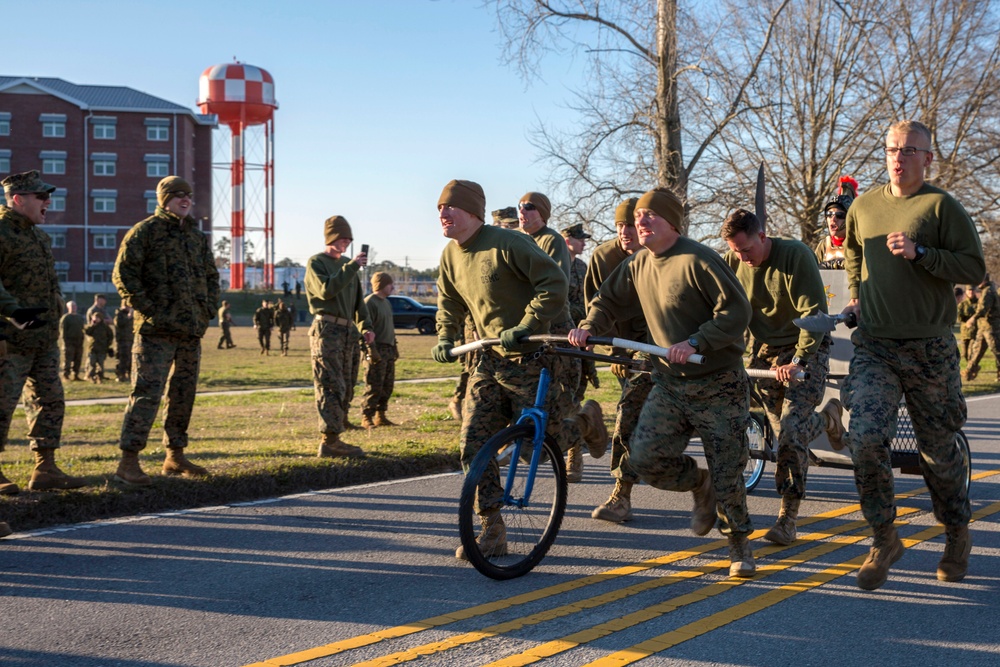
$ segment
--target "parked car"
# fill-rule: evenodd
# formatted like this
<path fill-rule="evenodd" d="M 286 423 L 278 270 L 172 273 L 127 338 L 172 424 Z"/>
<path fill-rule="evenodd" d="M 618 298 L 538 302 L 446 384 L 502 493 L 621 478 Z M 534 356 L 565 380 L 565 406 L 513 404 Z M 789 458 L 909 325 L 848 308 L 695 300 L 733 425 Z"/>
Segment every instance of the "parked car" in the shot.
<path fill-rule="evenodd" d="M 398 329 L 411 329 L 416 328 L 422 334 L 428 335 L 436 332 L 436 319 L 437 307 L 422 304 L 410 297 L 395 295 L 388 296 L 393 312 L 394 327 Z"/>

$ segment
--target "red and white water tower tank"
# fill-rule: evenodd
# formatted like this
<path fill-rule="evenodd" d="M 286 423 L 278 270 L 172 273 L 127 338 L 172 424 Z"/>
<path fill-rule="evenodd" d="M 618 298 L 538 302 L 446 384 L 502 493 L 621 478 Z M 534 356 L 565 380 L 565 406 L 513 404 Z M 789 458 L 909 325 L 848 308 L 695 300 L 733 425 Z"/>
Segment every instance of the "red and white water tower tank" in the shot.
<path fill-rule="evenodd" d="M 265 135 L 265 156 L 264 165 L 265 207 L 263 225 L 265 240 L 264 283 L 274 286 L 274 112 L 279 107 L 275 99 L 273 78 L 265 69 L 238 62 L 208 67 L 200 76 L 198 105 L 203 113 L 217 115 L 220 122 L 230 128 L 232 137 L 231 152 L 231 209 L 232 213 L 231 236 L 231 289 L 244 288 L 244 237 L 247 226 L 244 184 L 246 167 L 244 135 L 247 128 L 263 124 Z"/>

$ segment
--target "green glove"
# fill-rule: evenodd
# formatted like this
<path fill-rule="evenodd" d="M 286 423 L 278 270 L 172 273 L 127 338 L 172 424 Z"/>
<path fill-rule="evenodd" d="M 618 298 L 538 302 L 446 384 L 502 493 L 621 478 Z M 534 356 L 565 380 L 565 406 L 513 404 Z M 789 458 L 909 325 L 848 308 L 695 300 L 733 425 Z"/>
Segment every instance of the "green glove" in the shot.
<path fill-rule="evenodd" d="M 512 328 L 502 331 L 499 336 L 503 349 L 508 352 L 520 350 L 520 343 L 518 342 L 520 338 L 531 335 L 533 332 L 532 328 L 526 325 L 519 325 Z"/>
<path fill-rule="evenodd" d="M 451 356 L 450 352 L 455 346 L 453 341 L 446 339 L 439 339 L 438 344 L 434 347 L 432 349 L 431 353 L 434 360 L 440 363 L 448 363 L 457 361 L 458 357 Z"/>

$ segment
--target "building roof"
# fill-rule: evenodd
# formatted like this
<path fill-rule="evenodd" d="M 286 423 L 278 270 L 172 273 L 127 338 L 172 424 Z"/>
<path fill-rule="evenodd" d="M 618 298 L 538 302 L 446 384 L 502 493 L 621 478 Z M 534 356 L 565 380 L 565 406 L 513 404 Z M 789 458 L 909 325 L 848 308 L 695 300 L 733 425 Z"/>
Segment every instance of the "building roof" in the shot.
<path fill-rule="evenodd" d="M 57 78 L 4 76 L 0 75 L 0 92 L 17 92 L 21 90 L 47 93 L 76 105 L 85 110 L 110 112 L 181 113 L 191 115 L 198 123 L 213 125 L 217 123 L 215 116 L 196 113 L 191 109 L 128 87 L 117 86 L 79 85 Z"/>

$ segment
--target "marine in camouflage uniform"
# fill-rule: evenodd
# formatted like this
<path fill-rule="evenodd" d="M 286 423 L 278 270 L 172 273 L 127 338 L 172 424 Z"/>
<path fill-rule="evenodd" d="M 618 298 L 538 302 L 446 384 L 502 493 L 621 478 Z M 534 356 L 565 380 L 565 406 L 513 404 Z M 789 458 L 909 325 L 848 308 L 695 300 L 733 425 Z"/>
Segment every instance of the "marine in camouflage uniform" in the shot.
<path fill-rule="evenodd" d="M 997 360 L 996 380 L 1000 383 L 1000 348 L 998 344 L 1000 340 L 1000 297 L 995 286 L 987 276 L 979 286 L 979 298 L 971 317 L 972 323 L 970 328 L 975 331 L 975 335 L 970 346 L 967 367 L 963 375 L 965 381 L 972 381 L 977 377 L 979 370 L 979 365 L 988 347 Z"/>
<path fill-rule="evenodd" d="M 117 382 L 127 382 L 131 381 L 132 363 L 132 347 L 134 335 L 133 325 L 134 321 L 131 311 L 127 306 L 123 306 L 116 311 L 114 324 L 115 328 L 115 345 L 117 354 L 116 377 Z"/>
<path fill-rule="evenodd" d="M 282 356 L 287 356 L 289 350 L 290 334 L 294 324 L 293 314 L 288 307 L 282 300 L 279 300 L 274 311 L 274 325 L 278 328 L 280 350 Z"/>
<path fill-rule="evenodd" d="M 668 359 L 653 357 L 653 385 L 630 443 L 629 463 L 644 482 L 663 490 L 693 492 L 695 505 L 691 525 L 695 534 L 706 535 L 717 524 L 729 540 L 730 576 L 749 577 L 757 571 L 747 537 L 753 528 L 747 508 L 743 469 L 747 460 L 748 380 L 742 364 L 743 334 L 750 321 L 751 307 L 737 278 L 716 251 L 681 235 L 685 207 L 671 191 L 659 189 L 645 193 L 635 205 L 636 222 L 646 252 L 637 253 L 619 267 L 603 282 L 581 326 L 569 335 L 572 343 L 585 346 L 591 333 L 600 335 L 614 330 L 615 321 L 643 313 L 653 344 L 670 348 Z M 694 459 L 684 453 L 693 433 L 700 434 L 709 470 L 700 469 Z M 704 365 L 685 364 L 694 352 L 705 355 Z"/>
<path fill-rule="evenodd" d="M 274 322 L 274 312 L 270 305 L 270 301 L 264 300 L 261 307 L 256 310 L 253 316 L 253 323 L 254 327 L 257 331 L 257 336 L 260 347 L 260 354 L 269 356 L 271 336 L 271 332 Z"/>
<path fill-rule="evenodd" d="M 965 291 L 964 298 L 957 305 L 959 330 L 959 346 L 962 360 L 968 362 L 970 358 L 971 346 L 977 336 L 977 322 L 975 318 L 975 314 L 979 299 L 978 287 L 974 285 L 968 285 Z"/>
<path fill-rule="evenodd" d="M 612 363 L 612 372 L 619 381 L 621 392 L 616 408 L 616 420 L 611 442 L 610 472 L 616 483 L 608 499 L 592 511 L 592 518 L 614 522 L 629 521 L 632 517 L 631 490 L 640 479 L 629 463 L 628 452 L 631 439 L 642 409 L 652 387 L 651 375 L 647 372 L 629 372 L 629 365 Z M 616 237 L 598 246 L 591 255 L 584 286 L 584 300 L 588 305 L 596 296 L 601 285 L 618 266 L 643 249 L 639 242 L 635 227 L 634 210 L 638 198 L 632 197 L 619 202 L 615 212 Z M 644 316 L 639 313 L 631 319 L 617 319 L 614 324 L 613 336 L 647 343 L 648 333 Z M 648 355 L 613 349 L 612 354 L 648 361 Z"/>
<path fill-rule="evenodd" d="M 220 329 L 220 335 L 216 349 L 230 349 L 236 346 L 231 336 L 232 318 L 230 311 L 230 305 L 228 301 L 223 300 L 217 314 L 219 322 L 218 325 Z"/>
<path fill-rule="evenodd" d="M 461 422 L 463 413 L 463 405 L 467 392 L 468 380 L 478 364 L 480 352 L 466 353 L 460 361 L 462 369 L 449 405 L 450 413 L 454 420 Z M 475 324 L 470 315 L 466 315 L 462 338 L 456 343 L 465 344 L 478 340 L 478 335 L 475 328 Z"/>
<path fill-rule="evenodd" d="M 582 364 L 579 358 L 560 354 L 553 359 L 553 380 L 556 384 L 554 409 L 550 418 L 563 426 L 557 439 L 562 450 L 567 452 L 567 481 L 573 483 L 581 481 L 583 468 L 582 447 L 585 443 L 593 459 L 601 458 L 606 450 L 608 437 L 600 404 L 593 400 L 589 400 L 581 406 L 576 397 L 582 378 Z M 571 258 L 569 250 L 562 236 L 547 225 L 551 210 L 551 205 L 546 195 L 530 191 L 522 197 L 518 205 L 520 230 L 532 237 L 541 249 L 557 263 L 569 282 L 571 271 Z M 551 334 L 566 335 L 575 325 L 570 315 L 570 305 L 567 298 L 563 313 L 551 322 Z"/>
<path fill-rule="evenodd" d="M 84 332 L 89 342 L 88 365 L 88 379 L 96 384 L 103 383 L 105 379 L 104 374 L 105 365 L 109 352 L 112 348 L 114 333 L 110 326 L 106 323 L 100 311 L 95 311 L 89 324 L 84 328 Z"/>
<path fill-rule="evenodd" d="M 2 181 L 6 202 L 0 209 L 0 316 L 0 332 L 6 340 L 0 342 L 0 372 L 0 451 L 5 450 L 14 413 L 19 400 L 23 401 L 28 427 L 29 445 L 36 462 L 28 487 L 34 490 L 79 488 L 86 483 L 82 478 L 67 475 L 55 465 L 55 451 L 60 445 L 65 408 L 63 385 L 59 376 L 60 354 L 58 345 L 59 321 L 64 309 L 64 303 L 55 269 L 50 238 L 39 226 L 44 223 L 50 197 L 55 187 L 42 181 L 37 170 L 9 175 Z M 0 472 L 0 495 L 16 494 L 20 489 Z M 41 313 L 25 311 L 30 308 L 43 309 Z"/>
<path fill-rule="evenodd" d="M 501 349 L 483 352 L 469 384 L 464 406 L 461 434 L 461 461 L 466 470 L 486 440 L 508 425 L 526 407 L 533 405 L 542 367 L 550 365 L 551 355 L 536 356 L 537 344 L 519 345 L 517 341 L 524 336 L 548 333 L 551 320 L 564 314 L 568 282 L 562 269 L 527 236 L 484 224 L 485 198 L 481 186 L 471 181 L 453 180 L 444 187 L 437 206 L 444 235 L 451 240 L 442 252 L 438 281 L 437 344 L 431 353 L 435 360 L 444 363 L 457 360 L 449 354 L 461 334 L 467 314 L 471 315 L 480 338 L 501 338 Z M 485 554 L 506 554 L 506 531 L 501 514 L 502 490 L 498 467 L 494 462 L 483 477 L 476 497 L 476 508 L 483 526 L 477 539 Z M 547 433 L 554 437 L 562 427 L 558 419 L 548 421 Z M 555 391 L 547 393 L 545 409 L 552 411 Z M 459 547 L 455 557 L 465 559 L 464 549 Z"/>
<path fill-rule="evenodd" d="M 386 410 L 394 389 L 395 363 L 399 355 L 397 349 L 392 307 L 387 298 L 394 290 L 392 277 L 386 272 L 377 272 L 371 278 L 372 292 L 365 301 L 375 337 L 373 342 L 368 345 L 367 365 L 365 379 L 365 390 L 362 402 L 363 419 L 361 427 L 370 428 L 396 425 L 386 417 Z"/>
<path fill-rule="evenodd" d="M 82 362 L 84 342 L 84 336 L 83 329 L 86 324 L 84 317 L 77 312 L 76 302 L 70 301 L 66 305 L 67 311 L 59 321 L 59 336 L 63 349 L 63 375 L 64 379 L 80 380 L 79 374 Z"/>
<path fill-rule="evenodd" d="M 890 444 L 894 438 L 900 401 L 904 396 L 920 454 L 920 467 L 930 492 L 936 518 L 946 526 L 946 546 L 936 574 L 940 580 L 958 581 L 966 575 L 971 544 L 968 528 L 971 511 L 962 456 L 956 444 L 957 432 L 966 421 L 967 407 L 962 392 L 957 345 L 952 329 L 957 313 L 953 284 L 980 282 L 985 274 L 985 262 L 975 225 L 960 203 L 944 191 L 923 181 L 933 159 L 930 129 L 914 120 L 891 125 L 885 142 L 890 183 L 859 196 L 847 214 L 846 265 L 851 300 L 845 310 L 859 313 L 859 327 L 852 335 L 854 354 L 841 396 L 851 415 L 847 443 L 851 451 L 863 514 L 874 532 L 874 543 L 857 576 L 858 586 L 869 591 L 884 585 L 890 568 L 905 551 L 893 524 L 896 514 Z"/>
<path fill-rule="evenodd" d="M 571 320 L 574 325 L 586 317 L 586 303 L 584 299 L 584 284 L 586 279 L 587 265 L 579 256 L 585 248 L 586 240 L 592 237 L 584 231 L 582 224 L 578 223 L 564 228 L 560 231 L 564 238 L 571 257 L 571 262 L 569 280 L 569 294 L 568 298 Z M 587 383 L 591 383 L 596 390 L 600 385 L 594 360 L 589 358 L 583 358 L 581 362 L 581 377 L 574 399 L 576 403 L 581 403 L 585 395 Z"/>
<path fill-rule="evenodd" d="M 156 189 L 158 205 L 153 215 L 135 224 L 126 235 L 120 247 L 112 278 L 124 305 L 132 308 L 134 313 L 133 364 L 131 392 L 124 416 L 119 447 L 123 453 L 114 480 L 130 485 L 148 485 L 152 481 L 139 466 L 138 453 L 144 449 L 163 397 L 166 392 L 163 444 L 168 452 L 161 471 L 166 475 L 205 476 L 209 472 L 185 458 L 185 450 L 189 442 L 188 430 L 196 394 L 201 355 L 201 340 L 218 308 L 220 290 L 219 277 L 208 236 L 198 228 L 198 220 L 192 215 L 193 193 L 188 182 L 177 176 L 167 176 L 159 182 Z"/>
<path fill-rule="evenodd" d="M 339 215 L 328 218 L 324 223 L 325 251 L 309 258 L 305 278 L 307 302 L 314 319 L 309 331 L 311 358 L 316 401 L 322 437 L 317 456 L 322 457 L 363 457 L 362 448 L 342 442 L 340 435 L 345 429 L 350 398 L 353 394 L 352 377 L 354 353 L 358 349 L 356 320 L 361 322 L 364 340 L 368 343 L 374 342 L 374 334 L 363 297 L 363 289 L 357 273 L 367 264 L 367 255 L 361 252 L 353 260 L 343 255 L 353 239 L 351 227 L 346 219 Z"/>
<path fill-rule="evenodd" d="M 743 209 L 737 209 L 722 223 L 721 235 L 730 249 L 723 257 L 744 288 L 753 310 L 749 327 L 753 342 L 749 368 L 775 371 L 775 378 L 758 378 L 756 384 L 766 415 L 778 439 L 776 488 L 783 501 L 776 523 L 765 535 L 766 540 L 787 546 L 796 540 L 796 521 L 801 500 L 805 497 L 809 456 L 808 445 L 826 429 L 834 448 L 843 448 L 842 404 L 833 398 L 821 412 L 815 412 L 824 394 L 829 368 L 829 353 L 832 340 L 828 334 L 816 334 L 796 326 L 793 319 L 827 312 L 826 292 L 819 269 L 808 247 L 796 240 L 767 237 L 757 216 Z M 807 373 L 802 381 L 794 378 Z"/>

